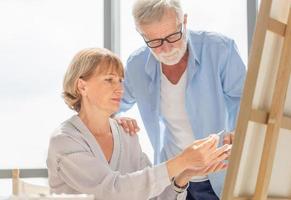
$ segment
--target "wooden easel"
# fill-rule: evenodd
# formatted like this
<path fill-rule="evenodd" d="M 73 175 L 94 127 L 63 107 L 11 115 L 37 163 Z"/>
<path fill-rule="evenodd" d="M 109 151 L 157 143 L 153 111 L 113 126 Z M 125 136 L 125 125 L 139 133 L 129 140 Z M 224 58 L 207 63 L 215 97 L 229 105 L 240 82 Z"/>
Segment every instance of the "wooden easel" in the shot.
<path fill-rule="evenodd" d="M 232 150 L 232 154 L 229 163 L 229 168 L 227 172 L 222 199 L 225 200 L 245 200 L 249 199 L 256 200 L 271 200 L 279 199 L 283 200 L 282 198 L 272 198 L 268 197 L 268 190 L 270 182 L 280 128 L 291 130 L 291 118 L 283 115 L 286 95 L 290 78 L 291 66 L 291 7 L 289 7 L 289 14 L 287 24 L 283 23 L 270 17 L 271 8 L 273 0 L 262 0 L 255 31 L 248 67 L 248 71 L 241 103 L 237 126 L 235 132 L 235 139 Z M 234 191 L 242 155 L 243 148 L 245 141 L 248 124 L 249 122 L 253 122 L 263 124 L 267 126 L 263 149 L 256 184 L 255 193 L 250 197 L 240 197 L 234 196 Z M 255 90 L 257 82 L 262 55 L 267 31 L 270 31 L 280 36 L 284 37 L 283 48 L 280 57 L 280 61 L 276 79 L 274 91 L 272 95 L 272 101 L 270 110 L 260 110 L 252 108 Z M 284 200 L 291 200 L 291 196 L 287 198 L 284 198 Z M 285 152 L 288 153 L 291 155 L 291 152 Z"/>

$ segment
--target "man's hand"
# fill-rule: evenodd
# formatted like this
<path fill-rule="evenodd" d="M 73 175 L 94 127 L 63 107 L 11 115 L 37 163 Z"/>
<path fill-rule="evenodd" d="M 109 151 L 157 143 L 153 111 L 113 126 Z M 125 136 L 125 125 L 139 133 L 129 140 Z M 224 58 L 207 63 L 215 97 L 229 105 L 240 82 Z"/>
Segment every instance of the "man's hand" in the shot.
<path fill-rule="evenodd" d="M 230 132 L 230 133 L 225 134 L 223 138 L 223 144 L 227 144 L 232 145 L 235 137 L 234 134 L 234 132 Z"/>
<path fill-rule="evenodd" d="M 223 143 L 224 145 L 227 144 L 232 146 L 234 139 L 235 135 L 234 137 L 234 132 L 230 132 L 230 133 L 225 134 L 223 138 Z M 230 152 L 229 150 L 229 154 L 230 156 Z"/>
<path fill-rule="evenodd" d="M 121 117 L 117 118 L 117 116 L 115 119 L 118 123 L 121 127 L 122 126 L 125 131 L 131 135 L 133 135 L 137 133 L 140 129 L 138 125 L 137 124 L 136 120 L 131 118 L 125 117 Z"/>

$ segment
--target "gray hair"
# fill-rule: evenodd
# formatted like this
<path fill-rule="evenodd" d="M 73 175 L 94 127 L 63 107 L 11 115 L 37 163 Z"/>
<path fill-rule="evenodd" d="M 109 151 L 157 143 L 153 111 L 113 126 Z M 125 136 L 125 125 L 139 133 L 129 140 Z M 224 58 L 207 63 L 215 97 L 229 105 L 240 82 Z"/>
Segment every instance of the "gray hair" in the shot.
<path fill-rule="evenodd" d="M 136 0 L 134 4 L 132 13 L 133 15 L 136 26 L 147 24 L 161 20 L 166 10 L 173 10 L 176 12 L 177 18 L 177 22 L 178 20 L 180 22 L 183 18 L 183 11 L 180 2 L 180 0 Z"/>

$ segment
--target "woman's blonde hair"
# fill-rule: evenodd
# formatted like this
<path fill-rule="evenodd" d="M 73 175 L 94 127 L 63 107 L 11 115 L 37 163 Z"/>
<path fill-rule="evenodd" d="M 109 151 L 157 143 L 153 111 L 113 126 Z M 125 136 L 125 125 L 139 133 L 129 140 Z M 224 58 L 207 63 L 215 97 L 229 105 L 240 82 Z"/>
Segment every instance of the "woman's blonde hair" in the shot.
<path fill-rule="evenodd" d="M 93 74 L 107 74 L 112 72 L 116 72 L 120 77 L 124 78 L 124 71 L 122 63 L 118 56 L 106 49 L 100 48 L 88 48 L 90 49 L 85 49 L 79 52 L 75 55 L 68 68 L 64 77 L 63 84 L 63 97 L 66 104 L 73 110 L 79 112 L 81 107 L 81 103 L 82 97 L 78 90 L 77 84 L 80 77 L 84 80 L 88 80 Z"/>

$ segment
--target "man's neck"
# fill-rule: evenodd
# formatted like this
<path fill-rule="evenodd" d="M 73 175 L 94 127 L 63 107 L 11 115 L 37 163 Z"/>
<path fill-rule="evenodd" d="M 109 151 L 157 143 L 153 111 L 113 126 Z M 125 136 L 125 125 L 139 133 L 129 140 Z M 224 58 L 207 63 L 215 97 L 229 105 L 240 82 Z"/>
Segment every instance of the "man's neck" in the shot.
<path fill-rule="evenodd" d="M 162 63 L 162 72 L 167 78 L 171 83 L 176 84 L 178 83 L 181 77 L 185 71 L 187 66 L 188 60 L 189 55 L 188 50 L 187 50 L 181 60 L 176 64 L 171 66 L 167 65 L 166 65 Z"/>

